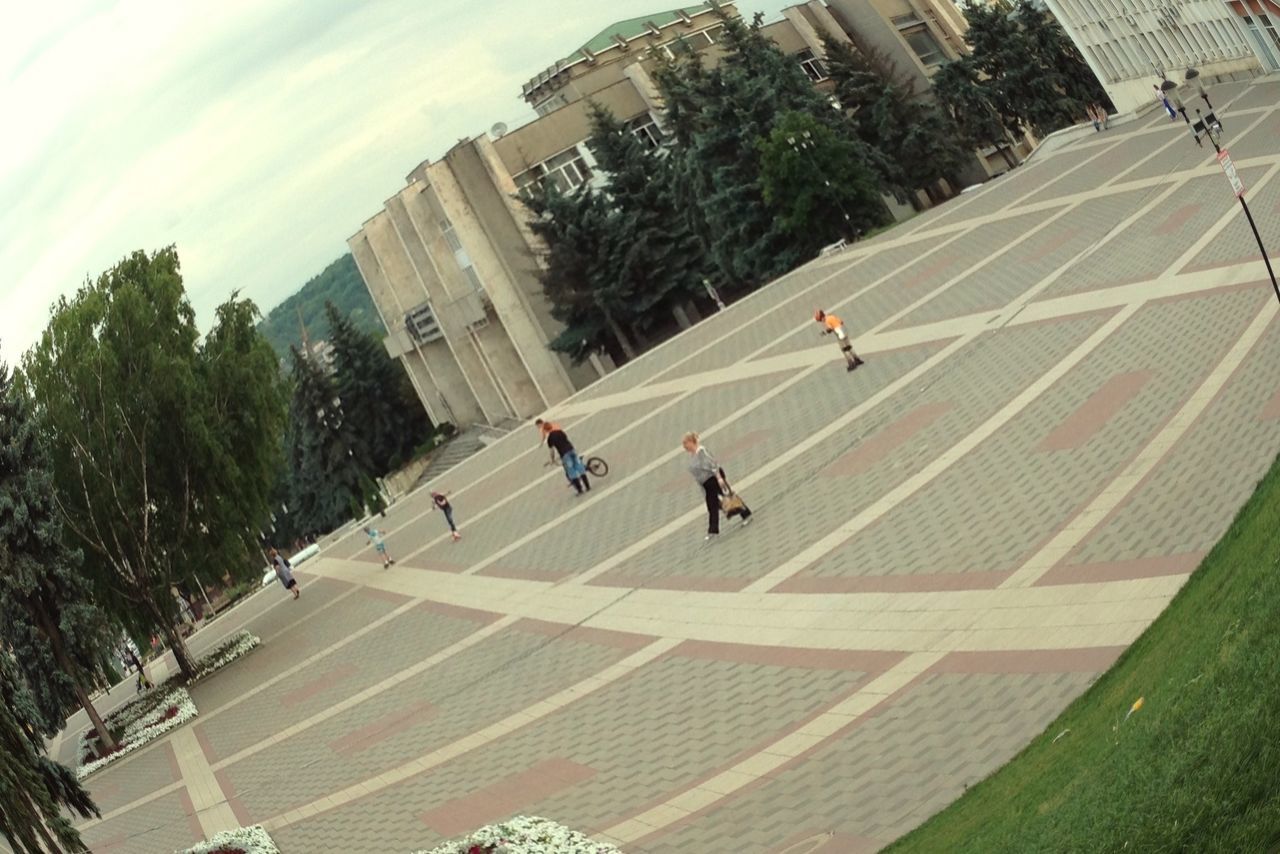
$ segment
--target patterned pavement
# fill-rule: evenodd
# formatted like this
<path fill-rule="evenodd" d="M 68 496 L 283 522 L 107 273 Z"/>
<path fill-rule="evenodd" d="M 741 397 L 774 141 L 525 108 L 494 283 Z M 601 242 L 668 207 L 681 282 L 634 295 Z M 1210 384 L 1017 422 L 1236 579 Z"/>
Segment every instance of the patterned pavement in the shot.
<path fill-rule="evenodd" d="M 455 545 L 423 493 L 399 501 L 385 520 L 394 568 L 381 570 L 360 536 L 335 541 L 306 568 L 300 602 L 269 588 L 200 635 L 250 626 L 265 644 L 193 693 L 201 714 L 194 724 L 89 779 L 105 817 L 82 825 L 94 852 L 165 852 L 237 823 L 264 823 L 284 852 L 409 852 L 516 813 L 542 814 L 634 852 L 872 852 L 920 823 L 1035 739 L 1156 617 L 1225 528 L 1280 448 L 1280 334 L 1276 305 L 1243 218 L 1216 163 L 1176 125 L 1152 115 L 1081 139 L 867 242 L 798 270 L 612 375 L 553 411 L 580 447 L 607 458 L 613 471 L 577 499 L 527 431 L 516 431 L 433 485 L 451 491 L 464 539 Z M 1280 247 L 1280 81 L 1216 91 L 1231 148 L 1265 239 Z M 707 544 L 700 493 L 683 470 L 680 436 L 698 429 L 756 512 L 755 523 Z M 869 363 L 851 376 L 810 318 L 818 306 L 843 316 Z"/>

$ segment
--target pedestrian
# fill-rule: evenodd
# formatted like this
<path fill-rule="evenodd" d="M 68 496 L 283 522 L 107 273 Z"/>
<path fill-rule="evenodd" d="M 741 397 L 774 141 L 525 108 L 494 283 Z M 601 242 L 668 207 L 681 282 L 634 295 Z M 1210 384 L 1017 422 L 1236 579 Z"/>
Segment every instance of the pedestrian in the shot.
<path fill-rule="evenodd" d="M 822 335 L 834 334 L 847 363 L 847 370 L 852 371 L 866 362 L 854 352 L 852 343 L 844 327 L 843 321 L 835 315 L 828 314 L 819 309 L 815 314 L 815 319 L 823 328 Z"/>
<path fill-rule="evenodd" d="M 558 424 L 538 418 L 535 422 L 540 434 L 540 444 L 545 443 L 550 450 L 550 458 L 552 463 L 559 459 L 569 483 L 574 487 L 579 496 L 591 490 L 586 468 L 564 430 Z"/>
<path fill-rule="evenodd" d="M 286 590 L 292 591 L 294 600 L 300 598 L 300 590 L 297 583 L 292 574 L 292 567 L 288 560 L 273 547 L 270 551 L 269 556 L 278 578 Z"/>
<path fill-rule="evenodd" d="M 1172 121 L 1176 121 L 1177 117 L 1177 113 L 1173 106 L 1160 87 L 1153 84 L 1153 88 L 1158 101 L 1160 102 L 1168 113 Z"/>
<path fill-rule="evenodd" d="M 1087 114 L 1095 129 L 1095 132 L 1100 132 L 1102 128 L 1101 122 L 1095 105 L 1090 104 L 1087 108 Z"/>
<path fill-rule="evenodd" d="M 376 551 L 382 559 L 384 569 L 395 563 L 389 556 L 382 533 L 375 528 L 371 527 L 365 527 L 365 531 Z"/>
<path fill-rule="evenodd" d="M 733 492 L 729 485 L 724 471 L 706 448 L 701 445 L 700 438 L 696 432 L 689 432 L 683 437 L 682 446 L 690 456 L 687 467 L 694 479 L 703 490 L 708 514 L 708 531 L 705 540 L 710 541 L 720 534 L 720 515 L 723 510 L 728 516 L 740 516 L 742 526 L 749 525 L 753 513 L 742 499 Z"/>
<path fill-rule="evenodd" d="M 448 497 L 452 493 L 446 492 L 438 492 L 432 491 L 430 495 L 435 507 L 443 513 L 451 533 L 452 540 L 455 542 L 461 539 L 461 536 L 457 529 L 453 515 L 453 509 Z"/>

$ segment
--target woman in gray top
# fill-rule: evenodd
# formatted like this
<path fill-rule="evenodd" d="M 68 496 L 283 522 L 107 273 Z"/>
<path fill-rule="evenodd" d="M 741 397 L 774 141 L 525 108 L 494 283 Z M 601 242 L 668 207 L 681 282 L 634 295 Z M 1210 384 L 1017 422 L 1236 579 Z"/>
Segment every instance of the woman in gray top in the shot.
<path fill-rule="evenodd" d="M 731 494 L 723 471 L 707 449 L 701 445 L 697 432 L 690 432 L 685 435 L 682 445 L 690 456 L 687 467 L 694 479 L 703 488 L 709 517 L 707 541 L 719 534 L 720 515 L 722 507 L 722 497 Z M 752 514 L 749 508 L 739 499 L 740 507 L 730 511 L 741 515 L 743 526 L 749 524 Z"/>

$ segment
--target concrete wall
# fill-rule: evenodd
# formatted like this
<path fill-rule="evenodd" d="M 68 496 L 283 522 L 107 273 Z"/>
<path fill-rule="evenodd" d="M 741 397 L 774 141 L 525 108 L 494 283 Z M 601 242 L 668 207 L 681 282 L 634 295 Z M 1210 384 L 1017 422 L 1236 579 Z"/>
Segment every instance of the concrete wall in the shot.
<path fill-rule="evenodd" d="M 625 78 L 605 89 L 594 94 L 591 101 L 578 101 L 540 118 L 509 133 L 492 143 L 506 168 L 512 175 L 517 175 L 580 142 L 591 135 L 591 111 L 593 102 L 607 108 L 619 119 L 627 121 L 648 111 L 649 106 L 631 79 Z"/>
<path fill-rule="evenodd" d="M 433 422 L 472 423 L 484 420 L 483 413 L 467 387 L 465 380 L 445 341 L 436 341 L 416 347 L 401 357 L 422 403 Z M 424 301 L 424 296 L 414 293 L 407 281 L 392 283 L 377 252 L 377 246 L 387 246 L 385 227 L 379 223 L 386 213 L 379 213 L 347 242 L 372 298 L 388 329 L 394 333 L 404 329 L 404 316 L 407 311 Z"/>

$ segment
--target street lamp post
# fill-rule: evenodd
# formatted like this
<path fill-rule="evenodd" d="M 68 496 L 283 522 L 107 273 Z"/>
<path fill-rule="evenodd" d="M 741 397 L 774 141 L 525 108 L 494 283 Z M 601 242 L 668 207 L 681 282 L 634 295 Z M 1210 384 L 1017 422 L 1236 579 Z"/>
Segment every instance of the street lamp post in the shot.
<path fill-rule="evenodd" d="M 805 130 L 797 136 L 788 136 L 787 142 L 800 157 L 813 168 L 817 168 L 810 158 L 810 153 L 816 149 L 816 143 L 812 138 L 811 131 Z M 853 236 L 853 230 L 851 224 L 851 218 L 847 210 L 833 190 L 831 182 L 823 175 L 819 175 L 825 186 L 832 191 L 831 195 L 841 212 L 844 222 L 844 231 L 847 238 Z"/>
<path fill-rule="evenodd" d="M 1197 145 L 1202 145 L 1201 138 L 1208 138 L 1217 153 L 1217 158 L 1232 187 L 1234 194 L 1239 200 L 1256 241 L 1278 301 L 1280 301 L 1280 288 L 1269 257 L 1247 203 L 1245 196 L 1245 188 L 1240 179 L 1226 149 L 1221 146 L 1222 126 L 1213 111 L 1204 116 L 1197 108 L 1197 121 L 1191 126 Z"/>

